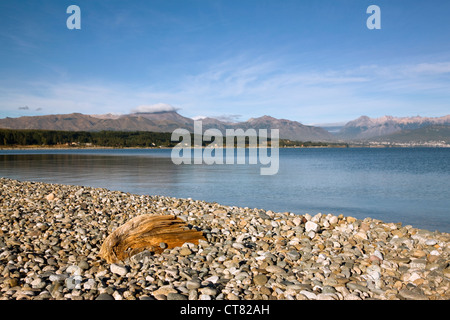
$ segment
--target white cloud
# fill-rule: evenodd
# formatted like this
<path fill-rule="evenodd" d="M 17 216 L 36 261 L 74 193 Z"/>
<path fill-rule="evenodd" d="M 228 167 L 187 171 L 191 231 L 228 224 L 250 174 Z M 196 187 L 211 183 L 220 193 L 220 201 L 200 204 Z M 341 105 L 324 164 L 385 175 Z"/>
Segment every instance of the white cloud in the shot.
<path fill-rule="evenodd" d="M 198 120 L 202 120 L 206 118 L 207 118 L 207 116 L 203 116 L 201 115 L 199 116 L 195 116 L 190 118 L 196 121 Z"/>
<path fill-rule="evenodd" d="M 374 117 L 390 114 L 397 116 L 406 116 L 412 114 L 420 114 L 426 116 L 438 116 L 447 113 L 450 96 L 448 89 L 450 80 L 447 76 L 450 71 L 450 62 L 424 62 L 413 64 L 402 64 L 387 66 L 368 65 L 345 69 L 312 70 L 296 66 L 282 69 L 283 61 L 253 59 L 240 57 L 210 65 L 198 73 L 180 77 L 169 85 L 159 84 L 159 88 L 144 85 L 132 87 L 124 83 L 93 82 L 89 83 L 31 82 L 8 88 L 8 82 L 0 83 L 0 116 L 18 114 L 18 108 L 26 105 L 45 110 L 45 114 L 79 112 L 88 114 L 113 113 L 144 112 L 178 111 L 180 105 L 183 109 L 182 115 L 189 117 L 201 116 L 241 115 L 242 120 L 267 114 L 275 117 L 286 118 L 306 123 L 319 123 L 351 120 L 363 114 Z M 147 101 L 163 101 L 166 103 L 143 104 Z"/>
<path fill-rule="evenodd" d="M 151 113 L 168 112 L 172 112 L 177 111 L 180 109 L 173 106 L 165 103 L 156 103 L 158 104 L 146 105 L 141 105 L 131 110 L 131 113 Z"/>

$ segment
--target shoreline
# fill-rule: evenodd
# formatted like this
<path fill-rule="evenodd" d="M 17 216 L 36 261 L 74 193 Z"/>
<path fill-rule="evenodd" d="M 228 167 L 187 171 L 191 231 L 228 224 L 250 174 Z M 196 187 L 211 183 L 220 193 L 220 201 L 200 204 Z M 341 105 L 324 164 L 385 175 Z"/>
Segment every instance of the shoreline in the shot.
<path fill-rule="evenodd" d="M 100 188 L 31 182 L 0 178 L 0 299 L 80 300 L 109 299 L 124 300 L 128 299 L 236 300 L 358 300 L 372 299 L 393 300 L 450 300 L 450 234 L 419 229 L 369 218 L 361 219 L 340 215 L 302 215 L 223 205 L 201 201 L 160 196 L 143 196 Z M 106 237 L 119 226 L 140 214 L 174 215 L 203 232 L 206 240 L 196 245 L 186 243 L 180 247 L 164 250 L 161 254 L 140 253 L 119 264 L 109 264 L 99 257 L 99 250 Z"/>
<path fill-rule="evenodd" d="M 76 150 L 159 150 L 157 149 L 168 150 L 173 149 L 173 147 L 111 147 L 95 146 L 85 147 L 49 146 L 22 146 L 18 147 L 0 147 L 0 151 L 7 150 L 7 151 L 14 150 L 24 151 L 25 150 L 35 150 L 50 151 L 59 150 L 63 151 Z M 347 146 L 280 146 L 279 149 L 344 149 L 367 148 L 383 149 L 396 148 L 400 149 L 409 148 L 433 148 L 437 149 L 441 148 L 443 149 L 450 148 L 450 145 L 442 146 L 419 145 L 413 146 L 391 145 L 349 145 Z M 199 147 L 192 147 L 192 149 L 196 149 Z M 201 148 L 203 149 L 207 148 L 202 146 Z M 223 149 L 227 149 L 227 147 L 223 147 Z"/>

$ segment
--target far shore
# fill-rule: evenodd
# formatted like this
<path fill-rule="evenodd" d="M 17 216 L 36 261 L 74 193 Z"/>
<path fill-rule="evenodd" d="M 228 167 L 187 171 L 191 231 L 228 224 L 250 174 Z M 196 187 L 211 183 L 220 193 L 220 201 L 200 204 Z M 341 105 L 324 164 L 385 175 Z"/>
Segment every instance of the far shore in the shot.
<path fill-rule="evenodd" d="M 119 147 L 97 146 L 77 146 L 57 145 L 53 146 L 49 145 L 42 146 L 34 145 L 30 145 L 28 146 L 16 146 L 0 147 L 0 151 L 3 150 L 104 150 L 112 150 L 116 149 L 133 150 L 141 150 L 172 149 L 172 147 L 166 147 L 162 146 L 158 147 Z M 410 146 L 398 145 L 364 145 L 350 144 L 348 145 L 338 145 L 316 146 L 279 146 L 280 149 L 301 149 L 308 148 L 306 149 L 318 148 L 322 149 L 323 148 L 419 148 L 423 147 L 444 148 L 450 147 L 450 146 L 442 146 L 414 145 Z M 206 148 L 204 145 L 200 148 Z M 195 149 L 200 147 L 191 147 Z M 228 147 L 222 147 L 225 149 Z"/>

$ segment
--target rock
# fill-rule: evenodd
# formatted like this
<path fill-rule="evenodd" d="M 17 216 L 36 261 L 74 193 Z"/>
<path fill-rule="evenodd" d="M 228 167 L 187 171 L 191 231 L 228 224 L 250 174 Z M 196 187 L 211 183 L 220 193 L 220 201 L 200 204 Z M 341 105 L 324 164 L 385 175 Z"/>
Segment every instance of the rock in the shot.
<path fill-rule="evenodd" d="M 327 285 L 325 285 L 322 289 L 322 293 L 325 294 L 333 294 L 337 292 L 335 288 L 331 286 Z"/>
<path fill-rule="evenodd" d="M 52 274 L 49 276 L 49 280 L 53 282 L 58 281 L 66 281 L 64 280 L 69 277 L 68 276 L 67 274 Z"/>
<path fill-rule="evenodd" d="M 264 212 L 262 211 L 261 210 L 258 214 L 260 218 L 261 218 L 265 220 L 269 220 L 272 218 Z"/>
<path fill-rule="evenodd" d="M 189 248 L 185 247 L 183 247 L 182 249 L 181 247 L 180 253 L 179 251 L 180 255 L 185 256 L 192 254 L 192 252 Z"/>
<path fill-rule="evenodd" d="M 84 260 L 83 260 L 78 263 L 78 267 L 83 270 L 85 270 L 89 269 L 89 264 Z"/>
<path fill-rule="evenodd" d="M 404 290 L 400 290 L 399 295 L 401 297 L 408 300 L 429 300 L 428 297 L 423 294 L 412 291 L 411 290 L 403 289 Z"/>
<path fill-rule="evenodd" d="M 356 233 L 355 236 L 355 237 L 363 240 L 367 240 L 368 239 L 367 235 L 365 231 L 360 231 Z"/>
<path fill-rule="evenodd" d="M 116 300 L 123 300 L 123 298 L 121 294 L 117 291 L 114 291 L 112 295 L 115 301 Z"/>
<path fill-rule="evenodd" d="M 160 248 L 165 249 L 169 246 L 165 243 L 163 242 L 162 242 L 159 244 Z"/>
<path fill-rule="evenodd" d="M 110 265 L 110 271 L 115 274 L 117 274 L 121 276 L 125 276 L 128 272 L 128 270 L 126 266 L 115 264 L 114 263 Z"/>
<path fill-rule="evenodd" d="M 266 284 L 268 280 L 267 276 L 263 274 L 259 274 L 254 277 L 253 276 L 253 281 L 255 285 L 258 285 L 262 286 Z"/>
<path fill-rule="evenodd" d="M 238 296 L 233 293 L 229 293 L 227 296 L 227 299 L 230 300 L 240 300 Z"/>
<path fill-rule="evenodd" d="M 370 290 L 366 287 L 362 285 L 355 283 L 350 282 L 346 284 L 346 285 L 349 290 L 358 290 L 362 292 L 369 292 Z"/>
<path fill-rule="evenodd" d="M 66 272 L 72 275 L 81 275 L 82 273 L 82 269 L 77 265 L 69 265 L 71 266 L 67 267 Z"/>
<path fill-rule="evenodd" d="M 329 223 L 332 225 L 334 225 L 338 223 L 338 217 L 336 216 L 331 216 L 329 219 Z"/>
<path fill-rule="evenodd" d="M 213 276 L 209 277 L 206 279 L 205 280 L 214 284 L 217 283 L 218 279 L 219 281 L 219 277 L 217 276 Z"/>
<path fill-rule="evenodd" d="M 203 295 L 216 296 L 217 294 L 217 290 L 214 288 L 208 287 L 203 288 L 199 289 L 199 290 Z"/>
<path fill-rule="evenodd" d="M 10 278 L 6 280 L 5 279 L 5 283 L 9 285 L 9 287 L 14 287 L 18 285 L 18 280 L 15 278 Z"/>
<path fill-rule="evenodd" d="M 188 300 L 196 300 L 198 299 L 198 295 L 197 290 L 190 290 L 189 293 Z"/>
<path fill-rule="evenodd" d="M 297 261 L 300 257 L 300 256 L 299 252 L 294 250 L 289 250 L 291 251 L 286 252 L 286 256 L 291 260 L 293 261 Z"/>
<path fill-rule="evenodd" d="M 47 195 L 46 198 L 48 201 L 51 201 L 55 199 L 55 195 L 52 193 L 51 193 Z"/>
<path fill-rule="evenodd" d="M 95 300 L 115 300 L 113 296 L 109 294 L 105 293 L 101 293 L 100 296 L 99 294 Z"/>
<path fill-rule="evenodd" d="M 297 216 L 297 218 L 296 216 L 293 220 L 293 222 L 295 226 L 299 226 L 302 222 L 302 218 Z"/>
<path fill-rule="evenodd" d="M 196 289 L 200 287 L 201 286 L 200 282 L 193 280 L 188 280 L 186 283 L 186 288 L 190 290 Z"/>
<path fill-rule="evenodd" d="M 333 294 L 332 294 L 321 293 L 316 296 L 316 300 L 337 300 L 337 296 Z"/>
<path fill-rule="evenodd" d="M 418 258 L 422 258 L 426 256 L 428 254 L 425 251 L 417 249 L 418 250 L 414 250 L 413 255 L 414 257 Z"/>
<path fill-rule="evenodd" d="M 301 292 L 300 290 L 300 294 L 304 295 L 305 296 L 310 300 L 315 300 L 317 299 L 317 295 L 314 293 L 306 290 L 302 290 Z"/>
<path fill-rule="evenodd" d="M 356 222 L 356 218 L 348 216 L 346 219 L 347 223 L 351 224 L 352 223 Z"/>
<path fill-rule="evenodd" d="M 159 300 L 157 296 L 162 295 L 166 297 L 170 293 L 177 293 L 177 292 L 173 287 L 169 285 L 164 285 L 166 286 L 162 286 L 156 290 L 152 292 L 153 296 Z"/>
<path fill-rule="evenodd" d="M 34 280 L 31 283 L 32 288 L 37 289 L 41 289 L 45 287 L 46 285 L 45 281 L 41 280 L 43 279 L 38 278 Z"/>
<path fill-rule="evenodd" d="M 379 280 L 381 276 L 381 268 L 375 265 L 373 265 L 368 268 L 367 269 L 366 271 L 369 277 L 373 280 Z"/>
<path fill-rule="evenodd" d="M 171 292 L 167 294 L 167 300 L 187 300 L 187 297 L 184 295 L 177 293 L 176 293 Z"/>
<path fill-rule="evenodd" d="M 312 221 L 307 221 L 305 224 L 305 229 L 306 233 L 309 233 L 311 231 L 316 232 L 318 229 L 318 224 Z"/>
<path fill-rule="evenodd" d="M 425 269 L 427 263 L 426 259 L 413 259 L 415 260 L 411 260 L 411 262 L 409 264 L 410 268 L 415 269 Z"/>
<path fill-rule="evenodd" d="M 277 274 L 281 274 L 285 273 L 285 270 L 282 268 L 278 266 L 273 265 L 269 265 L 271 266 L 266 267 L 266 271 L 272 273 Z"/>

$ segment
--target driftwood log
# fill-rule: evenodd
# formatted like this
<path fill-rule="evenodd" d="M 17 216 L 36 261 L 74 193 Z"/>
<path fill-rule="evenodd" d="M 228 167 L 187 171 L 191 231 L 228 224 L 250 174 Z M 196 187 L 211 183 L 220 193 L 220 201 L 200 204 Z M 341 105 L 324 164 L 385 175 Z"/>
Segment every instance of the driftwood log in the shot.
<path fill-rule="evenodd" d="M 115 263 L 123 261 L 128 258 L 145 250 L 148 250 L 155 253 L 161 253 L 164 249 L 159 245 L 164 242 L 168 248 L 180 246 L 187 242 L 197 244 L 199 239 L 205 240 L 202 232 L 187 228 L 187 224 L 182 220 L 172 215 L 155 215 L 145 214 L 134 218 L 119 227 L 107 237 L 102 245 L 100 252 L 100 257 L 104 259 L 109 263 Z"/>

